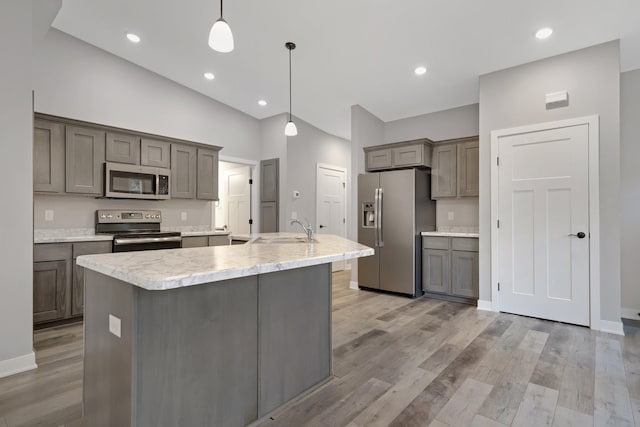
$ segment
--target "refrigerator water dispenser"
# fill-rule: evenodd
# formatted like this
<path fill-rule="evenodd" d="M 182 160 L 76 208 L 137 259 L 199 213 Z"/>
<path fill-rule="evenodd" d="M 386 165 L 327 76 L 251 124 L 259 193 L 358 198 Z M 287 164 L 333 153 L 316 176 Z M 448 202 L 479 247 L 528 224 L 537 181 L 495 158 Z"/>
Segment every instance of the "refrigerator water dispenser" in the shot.
<path fill-rule="evenodd" d="M 362 213 L 363 217 L 362 223 L 364 228 L 375 228 L 375 210 L 373 202 L 365 202 L 362 206 Z"/>

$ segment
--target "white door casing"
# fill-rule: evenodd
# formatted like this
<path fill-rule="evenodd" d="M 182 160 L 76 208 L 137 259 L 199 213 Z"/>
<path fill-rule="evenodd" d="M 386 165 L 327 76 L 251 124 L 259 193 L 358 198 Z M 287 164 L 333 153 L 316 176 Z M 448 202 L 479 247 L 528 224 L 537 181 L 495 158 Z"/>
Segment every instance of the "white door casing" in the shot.
<path fill-rule="evenodd" d="M 333 234 L 346 238 L 346 169 L 335 166 L 323 164 L 317 164 L 316 192 L 316 220 L 315 229 L 318 234 Z M 333 263 L 333 271 L 344 270 L 345 266 L 344 261 Z"/>
<path fill-rule="evenodd" d="M 597 329 L 599 324 L 599 264 L 598 187 L 598 117 L 591 117 L 492 132 L 492 160 L 496 162 L 492 168 L 492 283 L 492 307 L 497 310 L 577 324 L 588 325 Z M 585 237 L 569 236 L 580 232 L 585 233 Z"/>

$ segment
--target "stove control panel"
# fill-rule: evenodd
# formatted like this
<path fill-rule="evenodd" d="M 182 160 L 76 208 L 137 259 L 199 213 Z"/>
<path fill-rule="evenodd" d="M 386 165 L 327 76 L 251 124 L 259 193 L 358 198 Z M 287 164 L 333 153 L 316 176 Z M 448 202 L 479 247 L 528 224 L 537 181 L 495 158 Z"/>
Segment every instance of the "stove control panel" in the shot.
<path fill-rule="evenodd" d="M 119 210 L 98 210 L 96 213 L 96 223 L 161 223 L 162 219 L 161 212 L 157 210 L 129 210 L 125 211 Z"/>

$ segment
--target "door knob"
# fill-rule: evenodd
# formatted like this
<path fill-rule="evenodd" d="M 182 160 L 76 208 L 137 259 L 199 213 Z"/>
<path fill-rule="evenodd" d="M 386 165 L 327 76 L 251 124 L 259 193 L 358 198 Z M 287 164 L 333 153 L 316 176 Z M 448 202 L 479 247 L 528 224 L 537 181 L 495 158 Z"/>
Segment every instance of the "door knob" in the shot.
<path fill-rule="evenodd" d="M 574 237 L 579 237 L 577 238 L 582 239 L 586 237 L 586 234 L 583 232 L 579 232 L 576 234 L 570 234 L 567 236 Z"/>
<path fill-rule="evenodd" d="M 324 228 L 327 226 L 323 225 L 319 225 L 319 228 Z"/>

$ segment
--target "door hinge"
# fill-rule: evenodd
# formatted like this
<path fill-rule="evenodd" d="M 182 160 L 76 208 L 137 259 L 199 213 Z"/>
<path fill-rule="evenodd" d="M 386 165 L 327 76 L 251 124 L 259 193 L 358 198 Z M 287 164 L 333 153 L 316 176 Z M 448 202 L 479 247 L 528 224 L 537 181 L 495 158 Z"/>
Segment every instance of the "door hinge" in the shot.
<path fill-rule="evenodd" d="M 253 224 L 253 220 L 252 219 L 248 219 L 250 220 L 248 221 L 251 226 Z"/>
<path fill-rule="evenodd" d="M 500 222 L 501 221 L 497 220 L 497 228 L 500 228 Z"/>
<path fill-rule="evenodd" d="M 346 218 L 343 218 L 343 224 L 346 223 Z"/>
<path fill-rule="evenodd" d="M 496 160 L 497 166 L 499 166 L 499 157 L 497 157 Z"/>
<path fill-rule="evenodd" d="M 342 182 L 343 188 L 346 188 L 346 183 L 344 182 Z"/>
<path fill-rule="evenodd" d="M 497 283 L 498 291 L 500 291 L 500 282 Z"/>
<path fill-rule="evenodd" d="M 249 184 L 252 185 L 253 183 L 253 179 L 250 178 L 249 180 Z"/>

